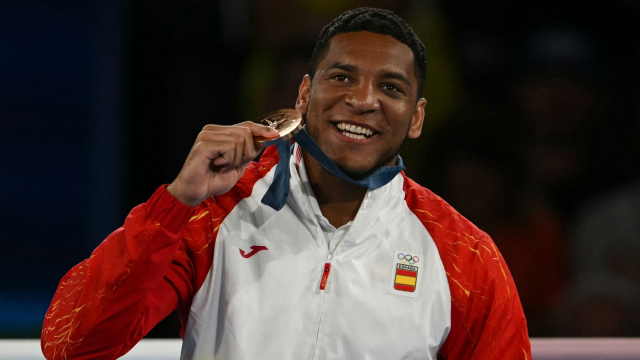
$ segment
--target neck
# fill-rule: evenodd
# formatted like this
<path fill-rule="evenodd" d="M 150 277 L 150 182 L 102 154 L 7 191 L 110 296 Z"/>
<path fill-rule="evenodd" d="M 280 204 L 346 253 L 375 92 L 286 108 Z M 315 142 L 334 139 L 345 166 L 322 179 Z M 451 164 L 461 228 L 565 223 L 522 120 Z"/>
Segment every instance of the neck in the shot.
<path fill-rule="evenodd" d="M 354 219 L 367 192 L 367 188 L 356 185 L 343 180 L 330 173 L 325 169 L 314 159 L 303 150 L 303 157 L 309 180 L 313 191 L 321 211 L 323 215 L 334 227 L 338 228 L 350 221 Z"/>

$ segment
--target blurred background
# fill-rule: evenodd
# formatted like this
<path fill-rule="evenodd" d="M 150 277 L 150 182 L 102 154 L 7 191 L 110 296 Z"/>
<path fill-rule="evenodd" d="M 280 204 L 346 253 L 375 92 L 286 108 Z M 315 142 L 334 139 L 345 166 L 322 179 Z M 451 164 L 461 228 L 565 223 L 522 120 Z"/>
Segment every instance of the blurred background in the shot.
<path fill-rule="evenodd" d="M 520 294 L 532 337 L 640 336 L 640 0 L 613 0 L 595 3 L 563 0 L 514 1 L 354 0 L 187 0 L 91 1 L 69 0 L 63 2 L 3 0 L 0 4 L 0 334 L 0 338 L 39 337 L 43 319 L 59 281 L 70 268 L 87 257 L 108 234 L 121 225 L 130 209 L 148 198 L 159 185 L 173 181 L 201 128 L 207 123 L 230 124 L 257 118 L 267 111 L 294 106 L 299 84 L 306 71 L 315 40 L 322 27 L 344 10 L 362 6 L 384 7 L 404 16 L 426 45 L 429 67 L 424 95 L 428 101 L 423 137 L 406 143 L 402 152 L 408 175 L 443 198 L 492 237 L 508 263 Z M 158 324 L 149 337 L 178 337 L 180 326 L 176 315 Z"/>

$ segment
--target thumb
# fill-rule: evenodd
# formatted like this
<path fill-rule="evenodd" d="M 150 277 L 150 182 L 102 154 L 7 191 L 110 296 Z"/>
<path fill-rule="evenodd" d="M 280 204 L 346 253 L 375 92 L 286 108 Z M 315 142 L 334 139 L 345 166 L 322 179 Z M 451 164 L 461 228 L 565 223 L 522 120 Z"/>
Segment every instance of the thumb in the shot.
<path fill-rule="evenodd" d="M 277 137 L 280 135 L 278 131 L 276 129 L 266 126 L 261 126 L 260 130 L 259 128 L 259 134 L 257 135 L 263 136 L 268 138 L 272 138 Z"/>

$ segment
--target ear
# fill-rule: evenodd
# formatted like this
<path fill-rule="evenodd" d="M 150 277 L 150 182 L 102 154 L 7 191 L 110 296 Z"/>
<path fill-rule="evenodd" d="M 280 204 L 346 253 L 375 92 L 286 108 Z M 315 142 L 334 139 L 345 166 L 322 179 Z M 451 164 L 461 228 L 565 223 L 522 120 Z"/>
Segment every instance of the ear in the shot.
<path fill-rule="evenodd" d="M 306 115 L 307 110 L 309 102 L 311 87 L 311 79 L 308 74 L 303 77 L 302 83 L 300 85 L 299 90 L 298 97 L 296 101 L 295 109 L 301 113 L 302 115 Z"/>
<path fill-rule="evenodd" d="M 421 134 L 425 112 L 424 111 L 427 102 L 425 98 L 418 99 L 418 101 L 412 117 L 409 131 L 407 136 L 412 139 L 418 138 Z"/>

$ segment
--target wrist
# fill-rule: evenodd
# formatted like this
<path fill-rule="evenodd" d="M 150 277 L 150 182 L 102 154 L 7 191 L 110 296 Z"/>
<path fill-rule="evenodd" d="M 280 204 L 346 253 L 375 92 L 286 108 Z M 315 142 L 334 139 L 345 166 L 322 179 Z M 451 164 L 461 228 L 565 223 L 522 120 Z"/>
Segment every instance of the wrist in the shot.
<path fill-rule="evenodd" d="M 182 203 L 190 207 L 196 207 L 202 202 L 197 200 L 192 199 L 187 196 L 183 195 L 179 190 L 179 186 L 175 184 L 175 182 L 171 184 L 166 188 L 166 189 L 169 194 Z"/>

